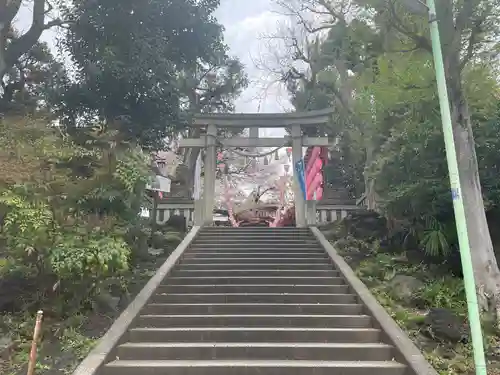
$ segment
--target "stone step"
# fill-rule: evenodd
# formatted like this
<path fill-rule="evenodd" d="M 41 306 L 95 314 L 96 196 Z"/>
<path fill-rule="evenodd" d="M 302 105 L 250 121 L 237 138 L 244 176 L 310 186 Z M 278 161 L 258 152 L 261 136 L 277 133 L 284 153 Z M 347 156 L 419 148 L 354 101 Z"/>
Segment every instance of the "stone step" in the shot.
<path fill-rule="evenodd" d="M 179 293 L 184 293 L 188 294 L 193 293 L 199 294 L 206 293 L 249 293 L 253 294 L 260 293 L 320 293 L 345 294 L 349 293 L 349 287 L 346 285 L 282 285 L 276 284 L 272 285 L 244 284 L 217 285 L 202 284 L 198 285 L 163 285 L 159 287 L 157 292 L 158 294 Z"/>
<path fill-rule="evenodd" d="M 203 244 L 240 244 L 244 243 L 245 246 L 254 246 L 258 244 L 264 244 L 264 243 L 272 245 L 277 244 L 299 244 L 306 244 L 304 245 L 310 244 L 318 246 L 318 242 L 313 238 L 296 239 L 290 238 L 277 238 L 273 236 L 270 236 L 262 238 L 257 238 L 246 236 L 246 239 L 234 238 L 227 236 L 222 236 L 219 238 L 214 237 L 204 238 L 197 238 L 195 242 L 199 246 Z"/>
<path fill-rule="evenodd" d="M 145 343 L 126 343 L 119 346 L 117 355 L 120 360 L 307 360 L 330 361 L 390 361 L 392 357 L 392 347 L 386 344 L 378 343 L 302 343 L 298 342 L 282 343 L 276 343 L 258 342 L 254 343 L 210 342 L 191 342 L 155 343 L 147 342 Z"/>
<path fill-rule="evenodd" d="M 309 328 L 295 327 L 291 328 L 283 327 L 250 327 L 243 326 L 239 327 L 202 327 L 198 328 L 188 327 L 150 328 L 131 328 L 129 336 L 129 342 L 298 342 L 302 343 L 306 342 L 351 343 L 368 343 L 379 342 L 381 333 L 379 329 L 373 328 Z"/>
<path fill-rule="evenodd" d="M 297 248 L 320 250 L 320 249 L 316 243 L 311 243 L 300 241 L 290 242 L 286 243 L 277 241 L 278 242 L 266 241 L 254 242 L 250 243 L 239 241 L 238 240 L 229 242 L 219 242 L 215 240 L 212 242 L 199 242 L 197 241 L 190 246 L 190 249 L 196 248 L 199 249 L 222 248 L 230 248 L 243 249 L 248 250 L 252 248 L 274 248 L 278 249 Z"/>
<path fill-rule="evenodd" d="M 276 262 L 287 263 L 296 263 L 298 262 L 322 264 L 330 264 L 329 260 L 325 257 L 309 256 L 302 254 L 290 254 L 285 257 L 279 257 L 279 254 L 248 254 L 224 254 L 209 256 L 209 254 L 202 254 L 198 256 L 185 256 L 183 260 L 195 261 L 198 263 L 231 263 L 236 264 L 244 262 L 263 263 L 272 263 Z"/>
<path fill-rule="evenodd" d="M 212 360 L 184 361 L 128 361 L 116 360 L 104 366 L 103 375 L 258 375 L 368 375 L 403 375 L 407 366 L 391 361 L 298 361 L 294 360 L 288 361 L 251 361 L 245 360 L 237 361 L 233 360 L 223 361 Z"/>
<path fill-rule="evenodd" d="M 276 228 L 256 227 L 238 228 L 211 227 L 201 229 L 198 235 L 150 297 L 110 355 L 107 363 L 91 375 L 405 375 L 406 366 L 395 361 L 396 350 L 368 312 L 344 277 L 309 228 Z"/>
<path fill-rule="evenodd" d="M 317 244 L 315 237 L 309 234 L 278 233 L 270 235 L 267 233 L 256 233 L 249 235 L 245 233 L 224 234 L 221 235 L 217 233 L 204 233 L 196 236 L 196 241 L 205 240 L 210 240 L 222 238 L 229 240 L 233 240 L 246 241 L 250 238 L 255 241 L 267 240 L 271 238 L 274 240 L 290 240 L 303 241 L 301 240 L 315 241 Z"/>
<path fill-rule="evenodd" d="M 316 240 L 315 236 L 308 232 L 277 232 L 267 233 L 263 231 L 251 231 L 246 230 L 242 231 L 231 231 L 221 230 L 219 231 L 213 231 L 200 233 L 196 238 L 195 241 L 202 239 L 224 238 L 231 239 L 237 238 L 246 241 L 253 238 L 261 239 L 266 238 L 266 239 L 275 238 L 293 239 L 300 240 Z"/>
<path fill-rule="evenodd" d="M 209 248 L 202 246 L 193 245 L 186 253 L 187 254 L 194 252 L 249 252 L 255 253 L 264 252 L 273 252 L 283 254 L 293 253 L 297 253 L 303 252 L 311 254 L 318 254 L 325 255 L 324 251 L 315 247 L 314 248 L 302 247 L 292 247 L 284 248 L 270 247 L 266 245 L 250 247 L 243 246 L 223 247 L 218 247 L 214 246 Z"/>
<path fill-rule="evenodd" d="M 252 294 L 242 293 L 215 293 L 211 294 L 207 293 L 179 293 L 170 293 L 168 294 L 157 294 L 152 296 L 151 303 L 243 303 L 294 303 L 298 304 L 307 303 L 333 303 L 337 304 L 352 303 L 357 303 L 357 296 L 350 294 L 333 294 L 327 293 L 321 294 L 317 293 L 313 294 L 309 293 L 256 293 Z"/>
<path fill-rule="evenodd" d="M 303 237 L 295 236 L 283 236 L 279 237 L 275 236 L 227 236 L 221 235 L 223 236 L 209 236 L 199 237 L 193 242 L 197 244 L 204 243 L 208 244 L 216 242 L 225 243 L 234 243 L 236 242 L 243 243 L 246 245 L 251 245 L 263 243 L 265 242 L 273 244 L 276 243 L 285 243 L 296 244 L 300 243 L 319 246 L 318 242 L 314 237 L 308 236 L 301 236 Z"/>
<path fill-rule="evenodd" d="M 293 259 L 295 258 L 304 259 L 308 258 L 321 259 L 329 263 L 328 257 L 323 253 L 301 249 L 301 251 L 293 252 L 282 252 L 274 250 L 262 251 L 257 251 L 251 250 L 246 251 L 240 250 L 240 251 L 232 249 L 231 250 L 221 249 L 209 249 L 202 251 L 198 250 L 189 252 L 184 255 L 182 259 L 205 258 L 215 259 L 222 258 L 233 258 L 237 257 L 246 259 L 253 258 L 272 258 Z M 245 263 L 251 263 L 246 261 L 245 261 Z"/>
<path fill-rule="evenodd" d="M 293 263 L 289 264 L 275 263 L 242 263 L 238 264 L 212 263 L 190 263 L 183 261 L 176 269 L 177 271 L 194 270 L 210 270 L 212 269 L 217 270 L 228 269 L 232 270 L 257 269 L 257 267 L 260 271 L 275 270 L 291 271 L 310 270 L 332 270 L 336 277 L 340 275 L 340 273 L 334 269 L 332 265 L 325 263 L 326 264 L 304 263 Z"/>
<path fill-rule="evenodd" d="M 142 311 L 143 314 L 168 314 L 172 315 L 177 314 L 236 314 L 242 311 L 248 314 L 273 314 L 277 315 L 281 314 L 285 315 L 298 314 L 311 314 L 353 315 L 363 313 L 363 306 L 359 304 L 304 304 L 252 303 L 244 303 L 236 304 L 226 303 L 214 304 L 210 303 L 198 304 L 174 304 L 148 304 Z"/>
<path fill-rule="evenodd" d="M 185 254 L 189 254 L 193 252 L 217 252 L 250 253 L 270 253 L 274 252 L 282 254 L 306 253 L 313 254 L 319 254 L 326 255 L 324 251 L 315 246 L 308 247 L 303 245 L 297 246 L 275 246 L 267 244 L 263 244 L 254 246 L 245 246 L 236 244 L 232 245 L 214 244 L 209 246 L 203 245 L 202 246 L 194 245 L 188 249 Z"/>
<path fill-rule="evenodd" d="M 239 314 L 241 315 L 140 315 L 136 323 L 137 327 L 156 328 L 179 327 L 239 327 L 243 326 L 250 327 L 295 327 L 318 328 L 370 328 L 372 323 L 370 316 L 362 315 L 266 315 Z"/>
<path fill-rule="evenodd" d="M 169 285 L 198 285 L 202 284 L 211 285 L 233 284 L 242 285 L 250 284 L 259 285 L 271 285 L 275 284 L 296 285 L 336 285 L 338 278 L 318 276 L 307 276 L 303 277 L 299 276 L 269 276 L 265 277 L 257 276 L 205 276 L 200 276 L 196 277 L 170 277 L 163 282 Z"/>
<path fill-rule="evenodd" d="M 308 232 L 301 232 L 297 233 L 289 232 L 280 232 L 268 233 L 260 231 L 248 232 L 249 231 L 237 232 L 214 231 L 206 233 L 201 233 L 196 237 L 195 241 L 202 239 L 212 239 L 216 238 L 235 239 L 240 239 L 246 242 L 247 240 L 252 239 L 270 239 L 275 238 L 279 239 L 304 240 L 316 240 L 315 236 Z"/>
<path fill-rule="evenodd" d="M 248 276 L 257 277 L 264 277 L 283 276 L 288 277 L 292 276 L 305 277 L 329 277 L 333 279 L 341 279 L 337 277 L 338 273 L 332 270 L 287 270 L 279 269 L 273 270 L 251 269 L 207 269 L 200 269 L 194 270 L 178 269 L 171 274 L 171 277 L 191 277 L 195 276 L 204 277 L 244 277 Z"/>
<path fill-rule="evenodd" d="M 204 227 L 199 233 L 207 233 L 221 231 L 232 233 L 241 232 L 256 232 L 273 233 L 277 232 L 304 233 L 311 233 L 309 228 L 285 227 L 235 227 L 217 227 Z"/>
<path fill-rule="evenodd" d="M 211 232 L 209 233 L 201 233 L 196 237 L 195 241 L 202 239 L 223 239 L 229 241 L 235 239 L 240 239 L 246 242 L 256 240 L 268 239 L 273 240 L 277 240 L 277 239 L 298 241 L 302 240 L 309 241 L 317 241 L 315 236 L 310 233 L 261 233 L 257 232 L 249 233 L 240 232 L 230 233 L 221 233 Z"/>
<path fill-rule="evenodd" d="M 304 257 L 321 258 L 329 262 L 327 255 L 325 253 L 313 250 L 303 249 L 297 249 L 294 251 L 284 251 L 277 249 L 226 249 L 222 248 L 218 249 L 214 248 L 212 249 L 193 249 L 185 254 L 184 253 L 183 259 L 189 259 L 195 257 L 239 257 L 248 258 L 253 257 L 260 258 L 264 257 L 297 258 L 306 258 Z"/>

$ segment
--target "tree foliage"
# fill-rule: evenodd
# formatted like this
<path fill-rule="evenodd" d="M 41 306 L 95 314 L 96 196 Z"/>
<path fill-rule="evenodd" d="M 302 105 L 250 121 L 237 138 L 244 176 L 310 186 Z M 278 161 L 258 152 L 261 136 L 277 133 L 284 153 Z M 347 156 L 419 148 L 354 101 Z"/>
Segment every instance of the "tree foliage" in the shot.
<path fill-rule="evenodd" d="M 196 88 L 199 82 L 186 82 L 183 78 L 202 67 L 216 67 L 229 78 L 219 88 L 225 96 L 228 92 L 226 85 L 233 82 L 232 77 L 242 71 L 238 61 L 228 60 L 222 38 L 222 29 L 212 15 L 219 1 L 150 1 L 145 7 L 143 2 L 135 0 L 105 2 L 77 1 L 68 9 L 68 18 L 71 22 L 64 43 L 66 49 L 72 56 L 77 68 L 76 81 L 65 88 L 61 102 L 61 111 L 68 126 L 77 127 L 81 122 L 96 118 L 108 127 L 119 131 L 125 140 L 138 140 L 141 145 L 154 149 L 163 148 L 162 139 L 169 135 L 186 121 L 183 117 L 183 102 L 188 93 Z"/>
<path fill-rule="evenodd" d="M 19 58 L 12 67 L 6 73 L 0 82 L 2 90 L 0 97 L 0 113 L 12 112 L 23 113 L 29 112 L 33 113 L 40 110 L 48 110 L 52 101 L 57 94 L 57 90 L 66 82 L 66 70 L 62 64 L 56 60 L 45 43 L 41 42 L 37 42 L 33 47 Z"/>
<path fill-rule="evenodd" d="M 43 118 L 31 119 L 24 117 L 10 118 L 1 120 L 0 140 L 2 152 L 0 158 L 2 165 L 11 166 L 2 177 L 0 201 L 3 211 L 2 237 L 5 241 L 5 248 L 1 255 L 10 264 L 3 276 L 7 278 L 22 269 L 23 277 L 34 278 L 43 295 L 54 288 L 59 293 L 79 293 L 73 299 L 75 308 L 86 298 L 99 290 L 100 283 L 107 277 L 127 269 L 131 250 L 130 245 L 124 241 L 123 234 L 138 221 L 138 212 L 143 204 L 144 190 L 149 180 L 149 160 L 141 151 L 133 148 L 100 147 L 99 142 L 103 136 L 83 147 L 78 145 Z"/>
<path fill-rule="evenodd" d="M 329 130 L 339 138 L 338 148 L 343 156 L 341 169 L 348 184 L 357 186 L 358 193 L 364 190 L 370 208 L 386 214 L 394 232 L 400 233 L 406 245 L 419 247 L 428 253 L 444 256 L 458 248 L 453 212 L 429 34 L 427 14 L 417 14 L 404 7 L 402 2 L 361 0 L 351 3 L 318 0 L 290 1 L 283 2 L 308 35 L 304 44 L 292 34 L 293 57 L 284 70 L 295 106 L 300 109 L 334 106 L 339 114 Z M 487 0 L 467 1 L 441 0 L 437 5 L 455 138 L 469 228 L 473 258 L 479 289 L 486 290 L 487 297 L 480 295 L 483 307 L 487 308 L 485 301 L 492 296 L 498 307 L 498 267 L 490 267 L 495 261 L 482 204 L 488 213 L 496 212 L 500 199 L 498 192 L 498 133 L 500 88 L 498 80 L 498 6 Z"/>
<path fill-rule="evenodd" d="M 16 31 L 14 21 L 19 14 L 23 1 L 0 1 L 0 164 L 2 168 L 0 179 L 0 286 L 7 292 L 0 294 L 0 310 L 42 306 L 59 314 L 69 314 L 83 306 L 103 290 L 110 281 L 120 276 L 138 256 L 138 248 L 150 232 L 142 227 L 139 212 L 148 204 L 145 200 L 145 188 L 151 177 L 151 150 L 164 149 L 167 140 L 186 132 L 186 124 L 194 112 L 232 111 L 234 100 L 248 82 L 240 61 L 229 56 L 222 35 L 223 30 L 213 15 L 219 0 L 127 1 L 69 1 L 35 0 L 28 3 L 32 12 L 32 26 L 25 32 Z M 66 59 L 71 59 L 71 67 L 39 40 L 43 30 L 60 26 L 58 44 Z"/>

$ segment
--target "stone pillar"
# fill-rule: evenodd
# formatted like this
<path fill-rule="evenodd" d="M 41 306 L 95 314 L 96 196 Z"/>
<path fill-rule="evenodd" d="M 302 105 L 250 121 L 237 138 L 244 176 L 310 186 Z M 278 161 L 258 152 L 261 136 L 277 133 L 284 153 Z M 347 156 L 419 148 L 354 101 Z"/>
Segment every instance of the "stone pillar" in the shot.
<path fill-rule="evenodd" d="M 298 161 L 302 159 L 302 136 L 301 129 L 300 125 L 292 125 L 291 131 L 292 141 L 292 156 L 294 176 L 294 183 L 293 185 L 294 189 L 294 193 L 296 224 L 297 227 L 306 227 L 305 206 L 303 194 L 300 185 L 299 179 L 295 170 L 295 166 Z"/>
<path fill-rule="evenodd" d="M 215 175 L 216 171 L 216 141 L 215 137 L 217 134 L 217 127 L 214 125 L 207 125 L 207 147 L 205 155 L 204 170 L 204 186 L 203 190 L 204 210 L 203 220 L 205 225 L 211 225 L 213 222 L 213 212 L 215 200 L 215 185 L 216 179 Z"/>
<path fill-rule="evenodd" d="M 306 213 L 307 225 L 310 226 L 315 226 L 317 225 L 316 216 L 316 201 L 314 200 L 307 200 L 306 203 Z"/>
<path fill-rule="evenodd" d="M 259 138 L 259 128 L 257 127 L 250 127 L 249 130 L 249 138 Z"/>
<path fill-rule="evenodd" d="M 193 221 L 195 226 L 203 226 L 204 222 L 204 208 L 205 210 L 204 201 L 201 199 L 195 199 L 194 202 L 194 214 Z"/>
<path fill-rule="evenodd" d="M 201 190 L 202 190 L 201 177 L 201 163 L 202 165 L 201 156 L 201 150 L 199 150 L 195 166 L 194 174 L 193 193 L 194 212 L 193 213 L 193 226 L 203 226 L 204 222 L 204 211 L 205 209 L 204 202 Z"/>

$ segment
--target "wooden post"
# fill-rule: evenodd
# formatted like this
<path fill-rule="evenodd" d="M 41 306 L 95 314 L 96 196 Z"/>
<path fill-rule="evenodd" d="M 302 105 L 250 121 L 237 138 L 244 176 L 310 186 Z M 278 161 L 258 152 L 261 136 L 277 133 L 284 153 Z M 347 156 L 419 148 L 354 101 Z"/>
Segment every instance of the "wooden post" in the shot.
<path fill-rule="evenodd" d="M 216 141 L 217 129 L 216 125 L 207 125 L 207 147 L 205 155 L 204 172 L 204 181 L 203 196 L 205 209 L 204 210 L 204 216 L 203 220 L 205 225 L 211 225 L 213 222 L 213 212 L 215 199 L 216 165 Z"/>
<path fill-rule="evenodd" d="M 39 310 L 37 313 L 35 325 L 32 342 L 28 365 L 27 375 L 33 375 L 36 365 L 37 347 L 39 339 L 41 332 L 41 328 L 43 316 L 43 311 Z"/>
<path fill-rule="evenodd" d="M 294 182 L 293 186 L 294 190 L 295 212 L 295 219 L 297 227 L 306 227 L 305 208 L 304 199 L 302 191 L 300 186 L 299 177 L 296 172 L 295 167 L 296 163 L 302 159 L 302 140 L 301 125 L 292 125 L 291 129 L 292 141 L 292 157 L 294 172 Z"/>

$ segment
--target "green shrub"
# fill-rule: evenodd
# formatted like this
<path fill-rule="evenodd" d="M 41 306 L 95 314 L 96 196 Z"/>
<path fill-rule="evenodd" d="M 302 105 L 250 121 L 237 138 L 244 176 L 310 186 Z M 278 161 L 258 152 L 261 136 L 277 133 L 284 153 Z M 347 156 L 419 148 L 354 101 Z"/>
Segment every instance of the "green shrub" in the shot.
<path fill-rule="evenodd" d="M 462 279 L 454 277 L 444 277 L 429 281 L 420 289 L 415 296 L 415 301 L 419 302 L 422 308 L 443 308 L 450 309 L 459 314 L 465 314 L 467 310 L 467 306 L 465 294 L 464 284 Z"/>

